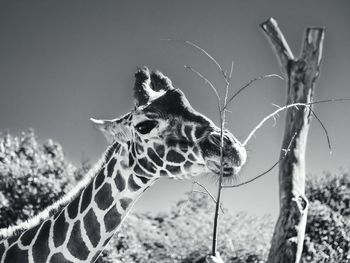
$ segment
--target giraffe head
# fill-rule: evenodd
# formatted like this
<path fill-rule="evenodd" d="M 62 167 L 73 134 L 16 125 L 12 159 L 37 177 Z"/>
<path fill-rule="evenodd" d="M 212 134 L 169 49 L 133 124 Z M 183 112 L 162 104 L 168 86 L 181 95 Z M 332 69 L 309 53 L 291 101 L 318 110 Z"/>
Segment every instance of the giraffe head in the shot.
<path fill-rule="evenodd" d="M 218 174 L 220 170 L 220 129 L 209 119 L 193 109 L 182 91 L 173 87 L 170 79 L 158 71 L 152 72 L 145 68 L 136 72 L 134 89 L 135 105 L 134 110 L 118 119 L 108 120 L 92 120 L 97 128 L 101 130 L 109 142 L 124 145 L 128 159 L 128 167 L 140 176 L 147 177 L 167 176 L 173 178 L 184 178 L 212 172 Z M 235 176 L 246 161 L 246 150 L 241 144 L 229 131 L 224 131 L 224 177 Z"/>

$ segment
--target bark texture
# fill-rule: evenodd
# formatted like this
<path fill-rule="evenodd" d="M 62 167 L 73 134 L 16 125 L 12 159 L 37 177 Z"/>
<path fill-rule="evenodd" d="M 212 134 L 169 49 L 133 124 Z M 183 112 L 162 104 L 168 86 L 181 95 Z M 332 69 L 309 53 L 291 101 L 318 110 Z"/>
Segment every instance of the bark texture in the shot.
<path fill-rule="evenodd" d="M 279 187 L 280 213 L 275 227 L 268 258 L 268 263 L 296 263 L 300 261 L 303 245 L 306 224 L 308 205 L 308 201 L 305 195 L 305 153 L 308 133 L 311 117 L 311 113 L 309 108 L 291 108 L 287 110 L 284 136 L 282 144 L 282 149 L 286 149 L 294 136 L 289 153 L 279 164 Z M 287 104 L 296 103 L 312 103 L 316 80 L 319 74 L 319 70 L 322 54 L 322 48 L 324 36 L 324 28 L 307 28 L 304 37 L 301 54 L 299 58 L 294 57 L 283 35 L 274 19 L 271 18 L 260 25 L 270 42 L 279 62 L 282 71 L 285 75 L 287 82 Z"/>

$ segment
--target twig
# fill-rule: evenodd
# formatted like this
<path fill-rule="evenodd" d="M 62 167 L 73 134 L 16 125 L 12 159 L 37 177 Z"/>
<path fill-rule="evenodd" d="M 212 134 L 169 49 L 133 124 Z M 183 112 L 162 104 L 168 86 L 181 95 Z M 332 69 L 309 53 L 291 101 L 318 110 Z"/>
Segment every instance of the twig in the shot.
<path fill-rule="evenodd" d="M 223 188 L 234 188 L 242 186 L 252 182 L 258 179 L 268 173 L 276 167 L 282 160 L 286 158 L 287 155 L 290 150 L 291 145 L 293 141 L 294 140 L 297 133 L 294 133 L 294 134 L 289 143 L 287 149 L 282 149 L 282 150 L 284 154 L 279 160 L 272 165 L 269 169 L 255 177 L 249 180 L 242 183 L 241 183 L 234 185 L 227 186 L 223 186 Z"/>
<path fill-rule="evenodd" d="M 212 198 L 212 199 L 216 204 L 216 200 L 209 190 L 203 185 L 197 181 L 194 181 L 193 183 L 199 186 L 204 190 L 206 191 L 208 195 Z"/>
<path fill-rule="evenodd" d="M 271 118 L 275 115 L 282 111 L 292 107 L 302 106 L 306 107 L 310 107 L 311 105 L 323 103 L 334 102 L 345 101 L 349 101 L 350 99 L 326 99 L 328 100 L 313 101 L 315 102 L 305 103 L 295 103 L 287 105 L 283 107 L 278 108 L 277 110 L 270 114 L 265 117 L 249 134 L 246 139 L 243 143 L 243 146 L 245 146 L 254 134 L 267 120 Z"/>
<path fill-rule="evenodd" d="M 223 170 L 223 165 L 224 161 L 223 158 L 224 136 L 224 129 L 226 121 L 226 110 L 225 108 L 227 103 L 228 91 L 229 87 L 232 77 L 234 63 L 232 60 L 229 77 L 228 79 L 224 74 L 224 78 L 226 82 L 225 90 L 224 103 L 224 104 L 220 110 L 220 165 L 221 163 L 220 168 L 219 180 L 217 198 L 214 217 L 213 235 L 212 246 L 212 255 L 215 256 L 217 252 L 216 250 L 217 244 L 217 234 L 218 228 L 219 212 L 218 214 L 219 206 L 221 209 L 221 202 L 220 204 L 222 190 Z"/>
<path fill-rule="evenodd" d="M 216 205 L 217 201 L 210 191 L 203 185 L 200 183 L 196 181 L 192 182 L 195 184 L 196 184 L 202 188 L 210 197 L 214 202 Z M 221 209 L 224 214 L 224 212 L 222 208 L 220 203 L 220 205 Z"/>
<path fill-rule="evenodd" d="M 225 110 L 220 110 L 220 164 L 221 162 L 220 169 L 219 180 L 217 197 L 217 201 L 215 209 L 214 220 L 212 246 L 212 255 L 214 256 L 216 255 L 217 239 L 218 226 L 219 214 L 219 209 L 221 198 L 222 189 L 223 171 L 223 145 L 225 117 Z"/>
<path fill-rule="evenodd" d="M 216 66 L 222 75 L 224 76 L 225 80 L 227 80 L 227 78 L 226 74 L 219 63 L 218 63 L 216 59 L 205 50 L 196 44 L 190 41 L 186 40 L 187 41 L 173 39 L 169 38 L 167 39 L 161 39 L 161 41 L 177 42 L 181 42 L 186 44 L 192 47 L 193 47 L 201 52 L 211 60 Z"/>
<path fill-rule="evenodd" d="M 350 101 L 350 98 L 338 98 L 334 99 L 329 99 L 316 101 L 309 103 L 310 105 L 323 103 L 334 102 L 349 101 Z"/>
<path fill-rule="evenodd" d="M 226 83 L 225 90 L 224 105 L 222 110 L 225 110 L 225 105 L 227 104 L 228 92 L 232 77 L 234 62 L 233 60 L 231 63 L 231 65 L 230 72 L 228 80 L 225 77 Z"/>
<path fill-rule="evenodd" d="M 275 127 L 277 123 L 277 120 L 275 116 L 273 116 L 274 124 L 273 122 L 273 127 Z M 276 115 L 277 115 L 277 114 L 276 113 Z"/>
<path fill-rule="evenodd" d="M 209 86 L 213 91 L 216 96 L 219 110 L 221 111 L 221 100 L 217 90 L 211 82 L 204 76 L 199 72 L 192 67 L 190 66 L 184 65 L 185 68 L 188 69 L 194 73 L 202 79 L 205 83 L 206 84 L 210 85 Z"/>
<path fill-rule="evenodd" d="M 282 150 L 284 153 L 285 154 L 284 157 L 286 157 L 286 156 L 290 150 L 290 148 L 292 144 L 293 140 L 294 141 L 296 135 L 297 135 L 296 131 L 293 135 L 293 136 L 290 141 L 286 149 L 282 149 Z"/>
<path fill-rule="evenodd" d="M 193 184 L 196 184 L 202 188 L 205 192 L 200 191 L 192 190 L 192 192 L 196 192 L 205 194 L 209 195 L 211 199 L 212 199 L 215 204 L 217 204 L 217 202 L 215 198 L 207 188 L 203 185 L 196 181 L 194 181 Z M 223 214 L 224 214 L 224 211 L 221 204 L 220 203 L 220 208 Z"/>
<path fill-rule="evenodd" d="M 226 103 L 224 107 L 225 108 L 231 103 L 233 99 L 245 89 L 252 85 L 255 82 L 259 80 L 261 80 L 267 78 L 273 77 L 277 77 L 283 80 L 283 79 L 280 75 L 276 74 L 267 74 L 269 75 L 264 75 L 257 77 L 254 78 L 250 80 L 233 94 L 230 98 Z"/>
<path fill-rule="evenodd" d="M 316 114 L 314 110 L 310 107 L 309 108 L 311 112 L 314 116 L 318 122 L 319 122 L 323 129 L 325 133 L 327 140 L 329 151 L 330 154 L 332 154 L 332 149 L 330 139 L 328 132 L 326 128 L 320 119 Z"/>
<path fill-rule="evenodd" d="M 252 182 L 259 178 L 268 173 L 280 163 L 285 157 L 281 157 L 278 161 L 273 164 L 269 169 L 255 177 L 249 180 L 242 183 L 237 184 L 235 185 L 227 186 L 223 186 L 223 188 L 234 188 L 239 187 Z"/>

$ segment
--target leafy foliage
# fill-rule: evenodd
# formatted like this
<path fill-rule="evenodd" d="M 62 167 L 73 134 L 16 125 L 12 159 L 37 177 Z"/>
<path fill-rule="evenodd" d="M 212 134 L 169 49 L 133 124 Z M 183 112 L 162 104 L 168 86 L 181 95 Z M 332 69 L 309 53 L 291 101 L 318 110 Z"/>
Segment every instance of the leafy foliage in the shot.
<path fill-rule="evenodd" d="M 0 211 L 0 227 L 4 227 L 26 219 L 32 216 L 62 196 L 68 189 L 74 180 L 74 174 L 75 168 L 65 160 L 62 148 L 59 143 L 49 140 L 42 144 L 38 143 L 33 131 L 22 133 L 19 137 L 7 134 L 0 138 L 0 200 L 1 204 Z"/>
<path fill-rule="evenodd" d="M 118 250 L 120 254 L 115 257 L 113 262 L 166 262 L 166 263 L 177 262 L 196 263 L 205 262 L 205 256 L 210 252 L 213 224 L 214 204 L 208 196 L 200 193 L 189 193 L 186 199 L 180 201 L 173 207 L 169 213 L 164 213 L 153 215 L 146 213 L 135 213 L 126 220 L 118 234 L 118 238 L 114 238 L 108 250 L 113 252 L 110 256 Z M 240 213 L 233 215 L 227 211 L 220 215 L 219 240 L 218 247 L 225 262 L 258 262 L 266 256 L 273 227 L 273 222 L 269 216 L 259 218 L 250 216 L 245 213 Z M 135 226 L 143 226 L 139 228 L 135 228 Z"/>
<path fill-rule="evenodd" d="M 308 178 L 307 183 L 307 194 L 310 201 L 312 202 L 317 200 L 331 208 L 333 211 L 337 212 L 341 215 L 346 217 L 350 217 L 350 174 L 348 171 L 344 171 L 337 174 L 324 173 L 323 175 L 319 176 L 312 176 Z"/>
<path fill-rule="evenodd" d="M 307 182 L 307 192 L 310 204 L 306 233 L 303 262 L 334 262 L 345 263 L 350 261 L 350 178 L 348 172 L 343 172 L 339 174 L 332 175 L 328 173 L 318 177 L 310 177 Z"/>

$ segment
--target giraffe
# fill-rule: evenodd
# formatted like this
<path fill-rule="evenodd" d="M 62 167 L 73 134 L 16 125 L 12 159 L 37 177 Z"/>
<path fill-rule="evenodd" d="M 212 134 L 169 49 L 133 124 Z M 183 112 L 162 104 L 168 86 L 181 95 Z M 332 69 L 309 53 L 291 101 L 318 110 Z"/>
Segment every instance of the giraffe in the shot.
<path fill-rule="evenodd" d="M 218 174 L 220 170 L 220 130 L 212 121 L 192 108 L 182 91 L 173 87 L 171 80 L 159 71 L 150 71 L 146 67 L 136 71 L 134 88 L 135 108 L 120 118 L 111 120 L 101 120 L 91 119 L 94 125 L 103 133 L 110 145 L 100 160 L 85 177 L 71 192 L 26 223 L 0 230 L 0 263 L 53 262 L 95 262 L 125 218 L 133 205 L 143 192 L 161 177 L 181 179 L 208 173 Z M 237 174 L 246 160 L 246 150 L 230 132 L 224 131 L 224 176 L 229 178 Z"/>

